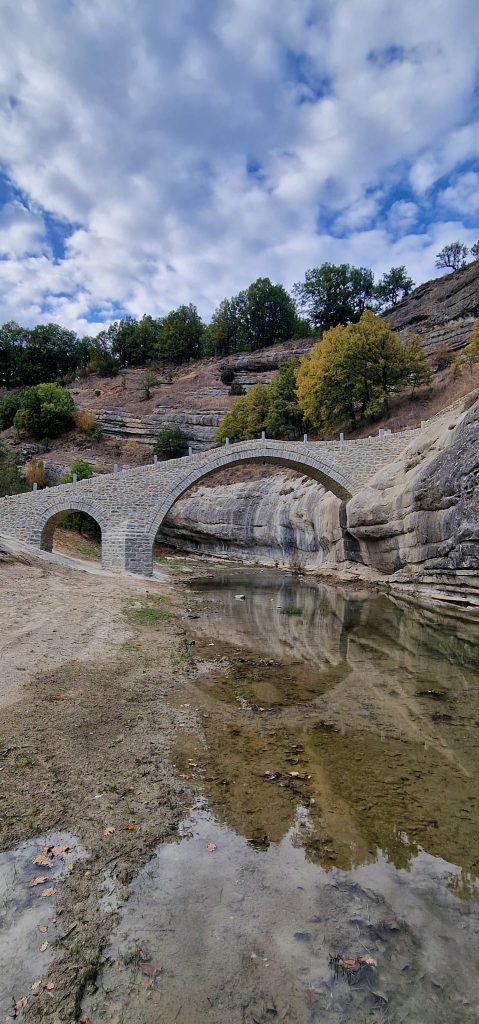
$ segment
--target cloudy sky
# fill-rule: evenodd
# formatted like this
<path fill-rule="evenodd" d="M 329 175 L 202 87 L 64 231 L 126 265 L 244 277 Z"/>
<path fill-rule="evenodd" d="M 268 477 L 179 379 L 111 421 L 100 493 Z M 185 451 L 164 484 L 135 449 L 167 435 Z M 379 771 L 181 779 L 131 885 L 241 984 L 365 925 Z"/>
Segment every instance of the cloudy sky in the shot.
<path fill-rule="evenodd" d="M 308 268 L 327 260 L 368 265 L 378 273 L 404 262 L 417 283 L 434 275 L 434 254 L 448 241 L 460 238 L 469 244 L 479 238 L 479 0 L 0 0 L 0 322 L 13 318 L 24 324 L 54 319 L 83 333 L 95 333 L 101 323 L 126 313 L 159 315 L 183 302 L 193 301 L 207 318 L 222 298 L 265 275 L 290 287 Z"/>

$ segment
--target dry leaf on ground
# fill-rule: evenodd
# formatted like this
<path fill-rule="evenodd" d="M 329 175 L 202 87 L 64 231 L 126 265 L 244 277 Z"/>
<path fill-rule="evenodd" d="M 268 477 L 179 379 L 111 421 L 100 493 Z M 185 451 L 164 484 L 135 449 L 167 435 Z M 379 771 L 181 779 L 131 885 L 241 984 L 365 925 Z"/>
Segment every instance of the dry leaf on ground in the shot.
<path fill-rule="evenodd" d="M 212 852 L 217 849 L 217 844 L 211 842 L 207 844 L 207 847 L 208 851 Z"/>
<path fill-rule="evenodd" d="M 52 863 L 51 859 L 47 856 L 42 854 L 39 854 L 33 858 L 32 863 L 50 868 L 52 867 Z"/>
<path fill-rule="evenodd" d="M 49 887 L 42 891 L 41 896 L 42 897 L 49 897 L 55 894 L 56 894 L 57 891 L 55 887 Z"/>
<path fill-rule="evenodd" d="M 135 830 L 136 826 L 136 824 L 134 823 L 126 823 L 123 825 L 123 829 L 129 831 Z"/>
<path fill-rule="evenodd" d="M 42 952 L 46 951 L 49 945 L 48 941 L 46 941 L 39 947 L 39 951 Z"/>
<path fill-rule="evenodd" d="M 112 825 L 105 827 L 103 834 L 105 836 L 109 836 L 114 834 L 116 830 L 116 827 Z"/>
<path fill-rule="evenodd" d="M 43 988 L 48 991 L 52 991 L 55 987 L 55 984 L 52 982 L 48 982 L 44 984 Z"/>
<path fill-rule="evenodd" d="M 18 1011 L 22 1009 L 28 1005 L 28 998 L 26 997 L 22 997 L 21 999 L 17 1000 L 14 1004 L 14 1011 Z"/>
<path fill-rule="evenodd" d="M 47 925 L 41 925 L 38 927 L 38 931 L 43 934 L 47 932 L 49 926 Z"/>
<path fill-rule="evenodd" d="M 33 887 L 42 884 L 46 881 L 47 881 L 47 876 L 37 876 L 37 877 L 33 879 L 28 883 L 28 887 Z"/>
<path fill-rule="evenodd" d="M 31 989 L 34 992 L 38 992 L 42 987 L 42 983 L 41 979 L 39 979 L 32 984 Z"/>
<path fill-rule="evenodd" d="M 51 848 L 51 852 L 54 857 L 57 856 L 68 853 L 72 851 L 72 847 L 67 844 L 63 844 L 65 845 L 54 846 Z"/>

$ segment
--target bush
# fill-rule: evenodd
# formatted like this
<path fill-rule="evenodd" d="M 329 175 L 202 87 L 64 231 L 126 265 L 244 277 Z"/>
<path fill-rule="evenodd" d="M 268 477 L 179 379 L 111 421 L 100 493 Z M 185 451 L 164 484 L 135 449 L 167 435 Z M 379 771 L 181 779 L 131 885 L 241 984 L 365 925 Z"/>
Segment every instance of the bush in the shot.
<path fill-rule="evenodd" d="M 43 460 L 33 457 L 25 464 L 25 479 L 30 488 L 35 482 L 39 488 L 45 487 L 47 482 L 45 467 Z"/>
<path fill-rule="evenodd" d="M 90 438 L 97 441 L 101 439 L 103 432 L 101 425 L 98 423 L 96 415 L 83 410 L 77 410 L 75 413 L 75 425 L 79 430 Z"/>
<path fill-rule="evenodd" d="M 163 429 L 158 436 L 154 448 L 154 453 L 166 459 L 177 458 L 185 455 L 188 450 L 188 438 L 180 428 L 176 427 L 172 427 Z"/>
<path fill-rule="evenodd" d="M 242 396 L 246 394 L 245 388 L 241 384 L 237 382 L 233 382 L 229 390 L 229 396 Z"/>
<path fill-rule="evenodd" d="M 93 466 L 85 460 L 79 458 L 73 462 L 69 472 L 62 478 L 62 483 L 69 483 L 73 482 L 73 475 L 76 475 L 78 481 L 92 478 L 94 471 Z"/>
<path fill-rule="evenodd" d="M 34 437 L 55 437 L 69 429 L 74 424 L 74 403 L 71 394 L 58 384 L 41 384 L 25 389 L 22 393 L 21 404 L 14 418 L 14 425 L 18 431 L 22 431 Z"/>
<path fill-rule="evenodd" d="M 226 385 L 231 385 L 234 379 L 235 373 L 232 367 L 228 366 L 222 366 L 220 369 L 220 378 L 222 383 Z"/>
<path fill-rule="evenodd" d="M 15 393 L 9 394 L 0 400 L 0 430 L 4 430 L 13 426 L 15 416 L 21 406 L 22 392 L 20 391 Z"/>
<path fill-rule="evenodd" d="M 4 444 L 0 441 L 0 497 L 21 492 L 26 489 L 20 476 L 16 461 Z"/>

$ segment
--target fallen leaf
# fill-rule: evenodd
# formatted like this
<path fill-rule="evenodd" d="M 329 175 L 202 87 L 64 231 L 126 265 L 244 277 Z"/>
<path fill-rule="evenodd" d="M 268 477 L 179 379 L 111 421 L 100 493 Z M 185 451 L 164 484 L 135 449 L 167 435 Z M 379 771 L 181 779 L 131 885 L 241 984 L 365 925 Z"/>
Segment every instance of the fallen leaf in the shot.
<path fill-rule="evenodd" d="M 92 1024 L 90 1017 L 86 1014 L 81 1018 L 80 1023 L 81 1024 Z"/>
<path fill-rule="evenodd" d="M 33 858 L 32 863 L 50 868 L 52 867 L 52 862 L 49 857 L 42 854 L 39 854 Z"/>
<path fill-rule="evenodd" d="M 126 823 L 123 825 L 123 829 L 129 831 L 135 830 L 136 826 L 136 824 L 134 823 Z"/>
<path fill-rule="evenodd" d="M 18 1011 L 22 1009 L 28 1005 L 28 999 L 27 997 L 23 997 L 14 1003 L 14 1007 L 15 1011 Z"/>
<path fill-rule="evenodd" d="M 54 857 L 67 853 L 72 851 L 72 847 L 67 844 L 63 844 L 65 845 L 54 846 L 51 848 L 51 852 Z"/>
<path fill-rule="evenodd" d="M 139 952 L 139 956 L 141 961 L 144 962 L 148 962 L 150 958 L 148 954 L 142 949 L 140 949 Z"/>
<path fill-rule="evenodd" d="M 47 949 L 49 945 L 48 941 L 45 941 L 39 948 L 40 952 L 45 952 Z"/>
<path fill-rule="evenodd" d="M 37 876 L 37 877 L 31 880 L 28 884 L 29 887 L 33 887 L 42 884 L 47 880 L 47 876 Z"/>
<path fill-rule="evenodd" d="M 358 962 L 362 965 L 377 967 L 377 960 L 369 955 L 357 957 Z"/>
<path fill-rule="evenodd" d="M 42 986 L 42 982 L 40 978 L 32 984 L 31 989 L 34 992 L 38 992 Z"/>
<path fill-rule="evenodd" d="M 47 925 L 41 925 L 38 927 L 38 931 L 43 934 L 47 932 L 49 926 Z"/>
<path fill-rule="evenodd" d="M 207 847 L 208 851 L 212 852 L 217 849 L 217 844 L 211 842 L 207 844 Z"/>
<path fill-rule="evenodd" d="M 41 896 L 42 897 L 49 897 L 53 895 L 57 892 L 56 888 L 53 887 L 49 887 L 42 891 Z"/>
<path fill-rule="evenodd" d="M 105 828 L 103 834 L 106 837 L 111 835 L 115 833 L 116 829 L 116 827 L 111 825 Z"/>
<path fill-rule="evenodd" d="M 55 987 L 55 984 L 52 982 L 48 982 L 44 984 L 43 988 L 48 991 L 52 991 Z"/>

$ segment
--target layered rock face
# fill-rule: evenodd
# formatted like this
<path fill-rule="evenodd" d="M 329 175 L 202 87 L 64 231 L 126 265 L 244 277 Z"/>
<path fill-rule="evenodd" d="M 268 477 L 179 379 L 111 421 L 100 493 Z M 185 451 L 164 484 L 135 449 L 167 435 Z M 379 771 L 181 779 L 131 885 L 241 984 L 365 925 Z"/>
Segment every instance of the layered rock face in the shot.
<path fill-rule="evenodd" d="M 203 485 L 178 500 L 167 517 L 158 538 L 162 542 L 187 550 L 264 564 L 315 569 L 322 565 L 330 551 L 331 543 L 323 533 L 321 509 L 325 498 L 325 491 L 319 484 L 308 478 L 286 472 L 279 472 L 261 479 L 214 486 Z"/>
<path fill-rule="evenodd" d="M 415 333 L 420 335 L 423 348 L 430 357 L 441 349 L 458 350 L 469 342 L 474 321 L 479 317 L 479 259 L 460 270 L 427 282 L 416 289 L 385 316 L 392 329 L 405 339 Z"/>
<path fill-rule="evenodd" d="M 402 457 L 377 474 L 370 485 L 349 501 L 346 507 L 346 533 L 358 545 L 353 559 L 384 573 L 391 574 L 406 568 L 426 570 L 439 573 L 461 570 L 479 570 L 479 400 L 468 411 L 429 427 L 406 450 Z"/>

